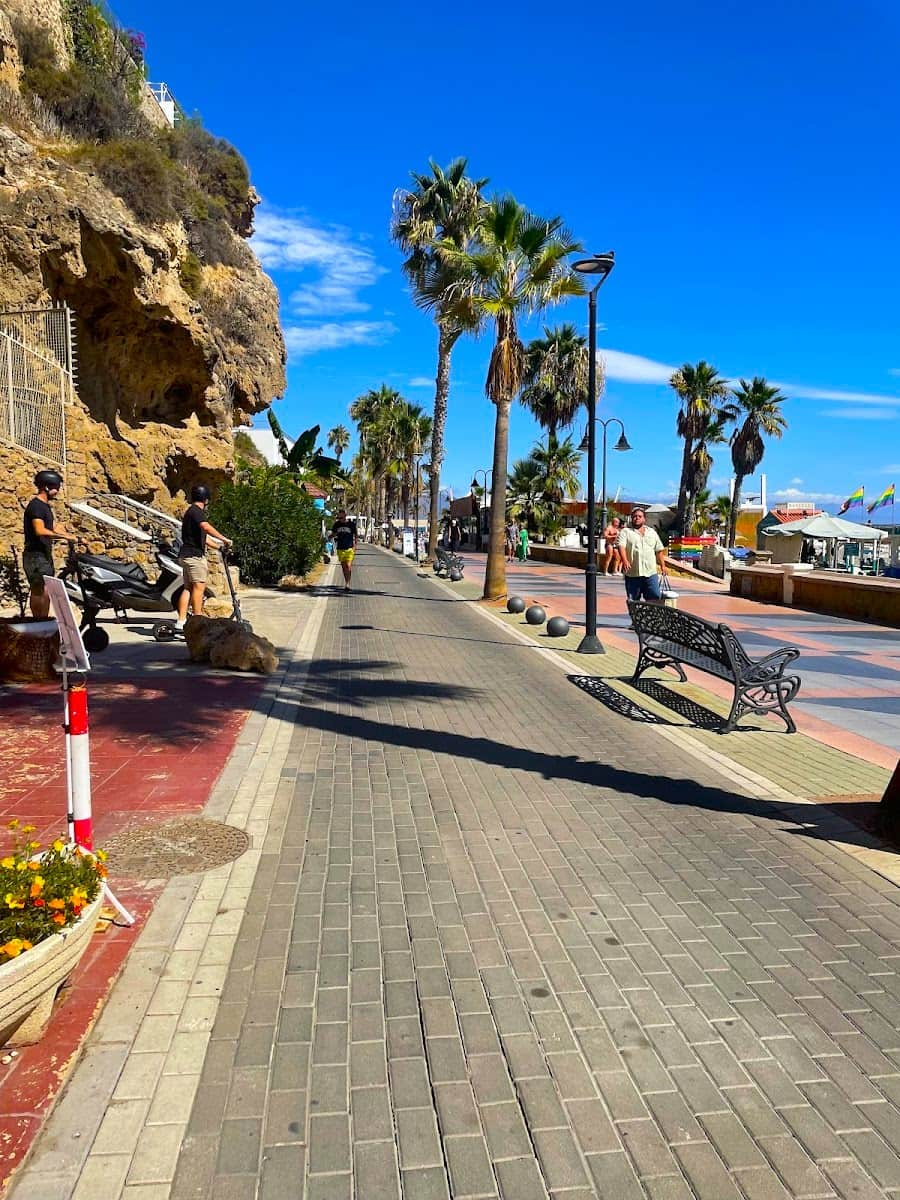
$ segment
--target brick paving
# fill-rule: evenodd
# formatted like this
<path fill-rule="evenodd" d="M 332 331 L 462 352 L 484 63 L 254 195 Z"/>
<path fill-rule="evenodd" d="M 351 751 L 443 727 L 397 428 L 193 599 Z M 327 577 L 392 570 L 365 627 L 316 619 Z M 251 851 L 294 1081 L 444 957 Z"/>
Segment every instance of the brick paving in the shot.
<path fill-rule="evenodd" d="M 658 727 L 639 725 L 595 702 L 524 643 L 397 558 L 368 548 L 359 557 L 354 594 L 328 596 L 315 655 L 302 677 L 290 673 L 273 706 L 274 735 L 243 768 L 259 785 L 243 810 L 255 835 L 250 860 L 192 885 L 208 925 L 226 907 L 220 954 L 208 929 L 192 939 L 188 920 L 167 944 L 183 950 L 160 957 L 140 1028 L 128 1052 L 111 1055 L 126 1000 L 88 1051 L 114 1098 L 93 1122 L 75 1114 L 89 1083 L 79 1069 L 55 1126 L 13 1199 L 280 1200 L 487 1198 L 706 1200 L 889 1196 L 900 1191 L 900 894 L 892 883 L 792 821 L 709 761 L 677 755 Z"/>

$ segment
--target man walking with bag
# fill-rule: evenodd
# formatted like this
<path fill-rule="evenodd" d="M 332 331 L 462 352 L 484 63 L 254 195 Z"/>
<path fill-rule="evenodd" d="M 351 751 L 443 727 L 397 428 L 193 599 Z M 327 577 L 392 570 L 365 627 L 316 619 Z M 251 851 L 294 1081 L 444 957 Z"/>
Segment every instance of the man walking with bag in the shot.
<path fill-rule="evenodd" d="M 653 603 L 660 603 L 662 598 L 661 577 L 665 579 L 665 548 L 657 532 L 646 525 L 646 515 L 643 508 L 635 507 L 631 514 L 631 528 L 624 528 L 619 535 L 617 545 L 625 578 L 626 595 L 629 601 L 643 600 Z"/>

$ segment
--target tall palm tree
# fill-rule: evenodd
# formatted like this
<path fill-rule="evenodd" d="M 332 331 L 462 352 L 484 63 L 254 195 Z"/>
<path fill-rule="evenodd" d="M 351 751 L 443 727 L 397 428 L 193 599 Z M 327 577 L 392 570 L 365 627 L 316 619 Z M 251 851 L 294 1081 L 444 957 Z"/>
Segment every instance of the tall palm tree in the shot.
<path fill-rule="evenodd" d="M 430 496 L 428 552 L 433 553 L 438 540 L 440 475 L 444 455 L 444 433 L 447 417 L 452 349 L 464 332 L 477 330 L 480 317 L 472 308 L 450 303 L 453 279 L 438 248 L 444 242 L 459 250 L 464 250 L 475 231 L 484 202 L 482 191 L 488 179 L 471 180 L 466 174 L 467 159 L 457 158 L 444 168 L 429 160 L 430 173 L 412 173 L 413 187 L 400 196 L 392 223 L 391 236 L 406 257 L 402 267 L 411 285 L 415 304 L 432 312 L 438 328 L 438 347 L 431 445 Z"/>
<path fill-rule="evenodd" d="M 409 505 L 415 482 L 416 460 L 428 446 L 433 427 L 432 417 L 424 412 L 421 407 L 404 401 L 399 409 L 397 427 L 397 464 L 400 472 L 401 484 L 401 498 L 403 507 L 404 527 L 409 525 Z"/>
<path fill-rule="evenodd" d="M 732 390 L 733 398 L 743 420 L 731 436 L 731 448 L 735 479 L 730 516 L 728 545 L 734 545 L 744 479 L 755 472 L 763 460 L 765 449 L 764 436 L 780 439 L 787 424 L 780 408 L 787 398 L 777 387 L 769 384 L 765 378 L 756 376 L 749 383 L 743 378 L 739 380 L 739 387 Z"/>
<path fill-rule="evenodd" d="M 560 443 L 554 434 L 549 434 L 547 447 L 537 442 L 531 453 L 531 460 L 540 467 L 544 480 L 544 496 L 548 503 L 558 507 L 567 494 L 571 496 L 577 493 L 580 484 L 579 473 L 581 455 L 569 437 Z"/>
<path fill-rule="evenodd" d="M 507 500 L 510 516 L 516 519 L 524 518 L 527 527 L 533 532 L 537 529 L 542 508 L 546 477 L 541 467 L 532 457 L 515 461 L 509 476 L 507 486 Z"/>
<path fill-rule="evenodd" d="M 691 457 L 685 520 L 687 529 L 692 529 L 700 502 L 699 496 L 707 487 L 709 476 L 713 463 L 710 447 L 727 444 L 728 438 L 727 433 L 729 425 L 737 418 L 738 410 L 735 405 L 727 403 L 713 409 L 699 421 L 701 427 Z"/>
<path fill-rule="evenodd" d="M 394 432 L 397 405 L 402 401 L 401 393 L 383 383 L 378 389 L 370 389 L 354 400 L 350 407 L 350 417 L 358 426 L 360 449 L 358 458 L 372 476 L 373 498 L 373 519 L 380 531 L 387 512 L 390 491 L 388 471 L 393 458 Z"/>
<path fill-rule="evenodd" d="M 495 404 L 495 418 L 490 535 L 484 587 L 484 598 L 496 599 L 506 594 L 505 545 L 504 531 L 510 406 L 522 386 L 526 365 L 525 348 L 518 334 L 518 321 L 567 298 L 584 293 L 584 285 L 565 260 L 570 253 L 581 249 L 558 217 L 547 219 L 536 216 L 508 196 L 493 198 L 485 208 L 473 243 L 464 250 L 443 242 L 439 250 L 455 280 L 448 299 L 449 312 L 473 313 L 493 322 L 495 335 L 485 386 L 486 396 Z"/>
<path fill-rule="evenodd" d="M 681 405 L 677 419 L 677 433 L 684 441 L 682 466 L 675 524 L 675 530 L 680 533 L 687 532 L 686 520 L 688 513 L 688 500 L 691 476 L 691 461 L 695 446 L 704 426 L 704 422 L 727 395 L 728 389 L 726 381 L 721 378 L 717 370 L 705 361 L 701 361 L 695 366 L 687 362 L 670 377 L 670 385 L 678 397 Z"/>
<path fill-rule="evenodd" d="M 570 427 L 587 398 L 588 362 L 589 357 L 586 339 L 578 333 L 572 324 L 565 323 L 557 327 L 544 329 L 544 337 L 532 340 L 526 348 L 526 366 L 520 400 L 552 438 L 556 437 L 558 429 Z M 598 393 L 602 388 L 602 384 L 598 384 Z"/>
<path fill-rule="evenodd" d="M 327 445 L 334 450 L 339 460 L 344 450 L 350 445 L 350 434 L 346 427 L 339 423 L 329 431 L 327 437 Z"/>

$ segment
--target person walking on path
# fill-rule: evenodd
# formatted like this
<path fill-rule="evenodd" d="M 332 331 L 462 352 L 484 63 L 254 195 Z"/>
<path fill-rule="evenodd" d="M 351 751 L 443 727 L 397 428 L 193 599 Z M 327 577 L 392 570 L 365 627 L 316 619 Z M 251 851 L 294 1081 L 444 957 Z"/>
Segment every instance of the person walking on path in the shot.
<path fill-rule="evenodd" d="M 643 508 L 635 507 L 631 515 L 631 528 L 623 528 L 618 537 L 617 548 L 625 578 L 626 595 L 629 601 L 643 600 L 655 603 L 661 602 L 661 576 L 665 576 L 665 548 L 657 532 L 646 525 L 646 515 Z"/>
<path fill-rule="evenodd" d="M 518 528 L 517 524 L 514 520 L 510 520 L 506 525 L 505 530 L 506 552 L 507 562 L 512 562 L 515 555 L 516 544 L 518 537 Z"/>
<path fill-rule="evenodd" d="M 461 531 L 457 520 L 452 520 L 449 535 L 449 545 L 451 552 L 455 553 L 458 551 L 461 541 Z"/>
<path fill-rule="evenodd" d="M 357 545 L 357 531 L 355 522 L 349 519 L 345 509 L 340 509 L 331 531 L 331 536 L 336 548 L 338 560 L 341 566 L 345 583 L 345 591 L 349 591 L 351 587 L 352 565 Z"/>
<path fill-rule="evenodd" d="M 42 470 L 33 477 L 36 494 L 29 502 L 24 511 L 24 544 L 22 564 L 30 589 L 29 605 L 33 616 L 37 619 L 47 619 L 50 611 L 50 601 L 45 589 L 44 577 L 55 575 L 52 554 L 52 543 L 56 540 L 75 542 L 75 536 L 56 526 L 50 502 L 58 497 L 63 481 L 62 475 L 53 470 Z"/>
<path fill-rule="evenodd" d="M 621 565 L 618 547 L 618 539 L 622 529 L 622 523 L 620 518 L 613 516 L 603 533 L 605 543 L 605 559 L 604 570 L 606 575 L 618 574 L 621 569 Z"/>
<path fill-rule="evenodd" d="M 523 562 L 527 560 L 529 552 L 529 536 L 527 526 L 522 526 L 519 531 L 517 556 L 519 560 Z"/>
<path fill-rule="evenodd" d="M 206 557 L 206 536 L 211 536 L 227 546 L 231 546 L 232 542 L 208 521 L 206 512 L 210 498 L 209 488 L 204 485 L 195 485 L 191 492 L 191 504 L 183 516 L 179 559 L 184 575 L 184 587 L 178 596 L 177 605 L 178 617 L 175 624 L 176 629 L 183 629 L 187 618 L 189 603 L 193 615 L 201 615 L 208 577 L 208 563 Z"/>

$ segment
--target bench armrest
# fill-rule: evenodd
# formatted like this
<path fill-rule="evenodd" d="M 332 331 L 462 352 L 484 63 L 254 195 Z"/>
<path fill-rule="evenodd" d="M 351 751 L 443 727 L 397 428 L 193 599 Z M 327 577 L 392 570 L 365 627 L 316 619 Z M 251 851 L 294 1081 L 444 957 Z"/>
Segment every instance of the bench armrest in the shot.
<path fill-rule="evenodd" d="M 785 667 L 802 653 L 798 647 L 791 646 L 782 648 L 755 662 L 745 670 L 741 671 L 741 678 L 743 682 L 763 682 L 782 675 Z"/>

